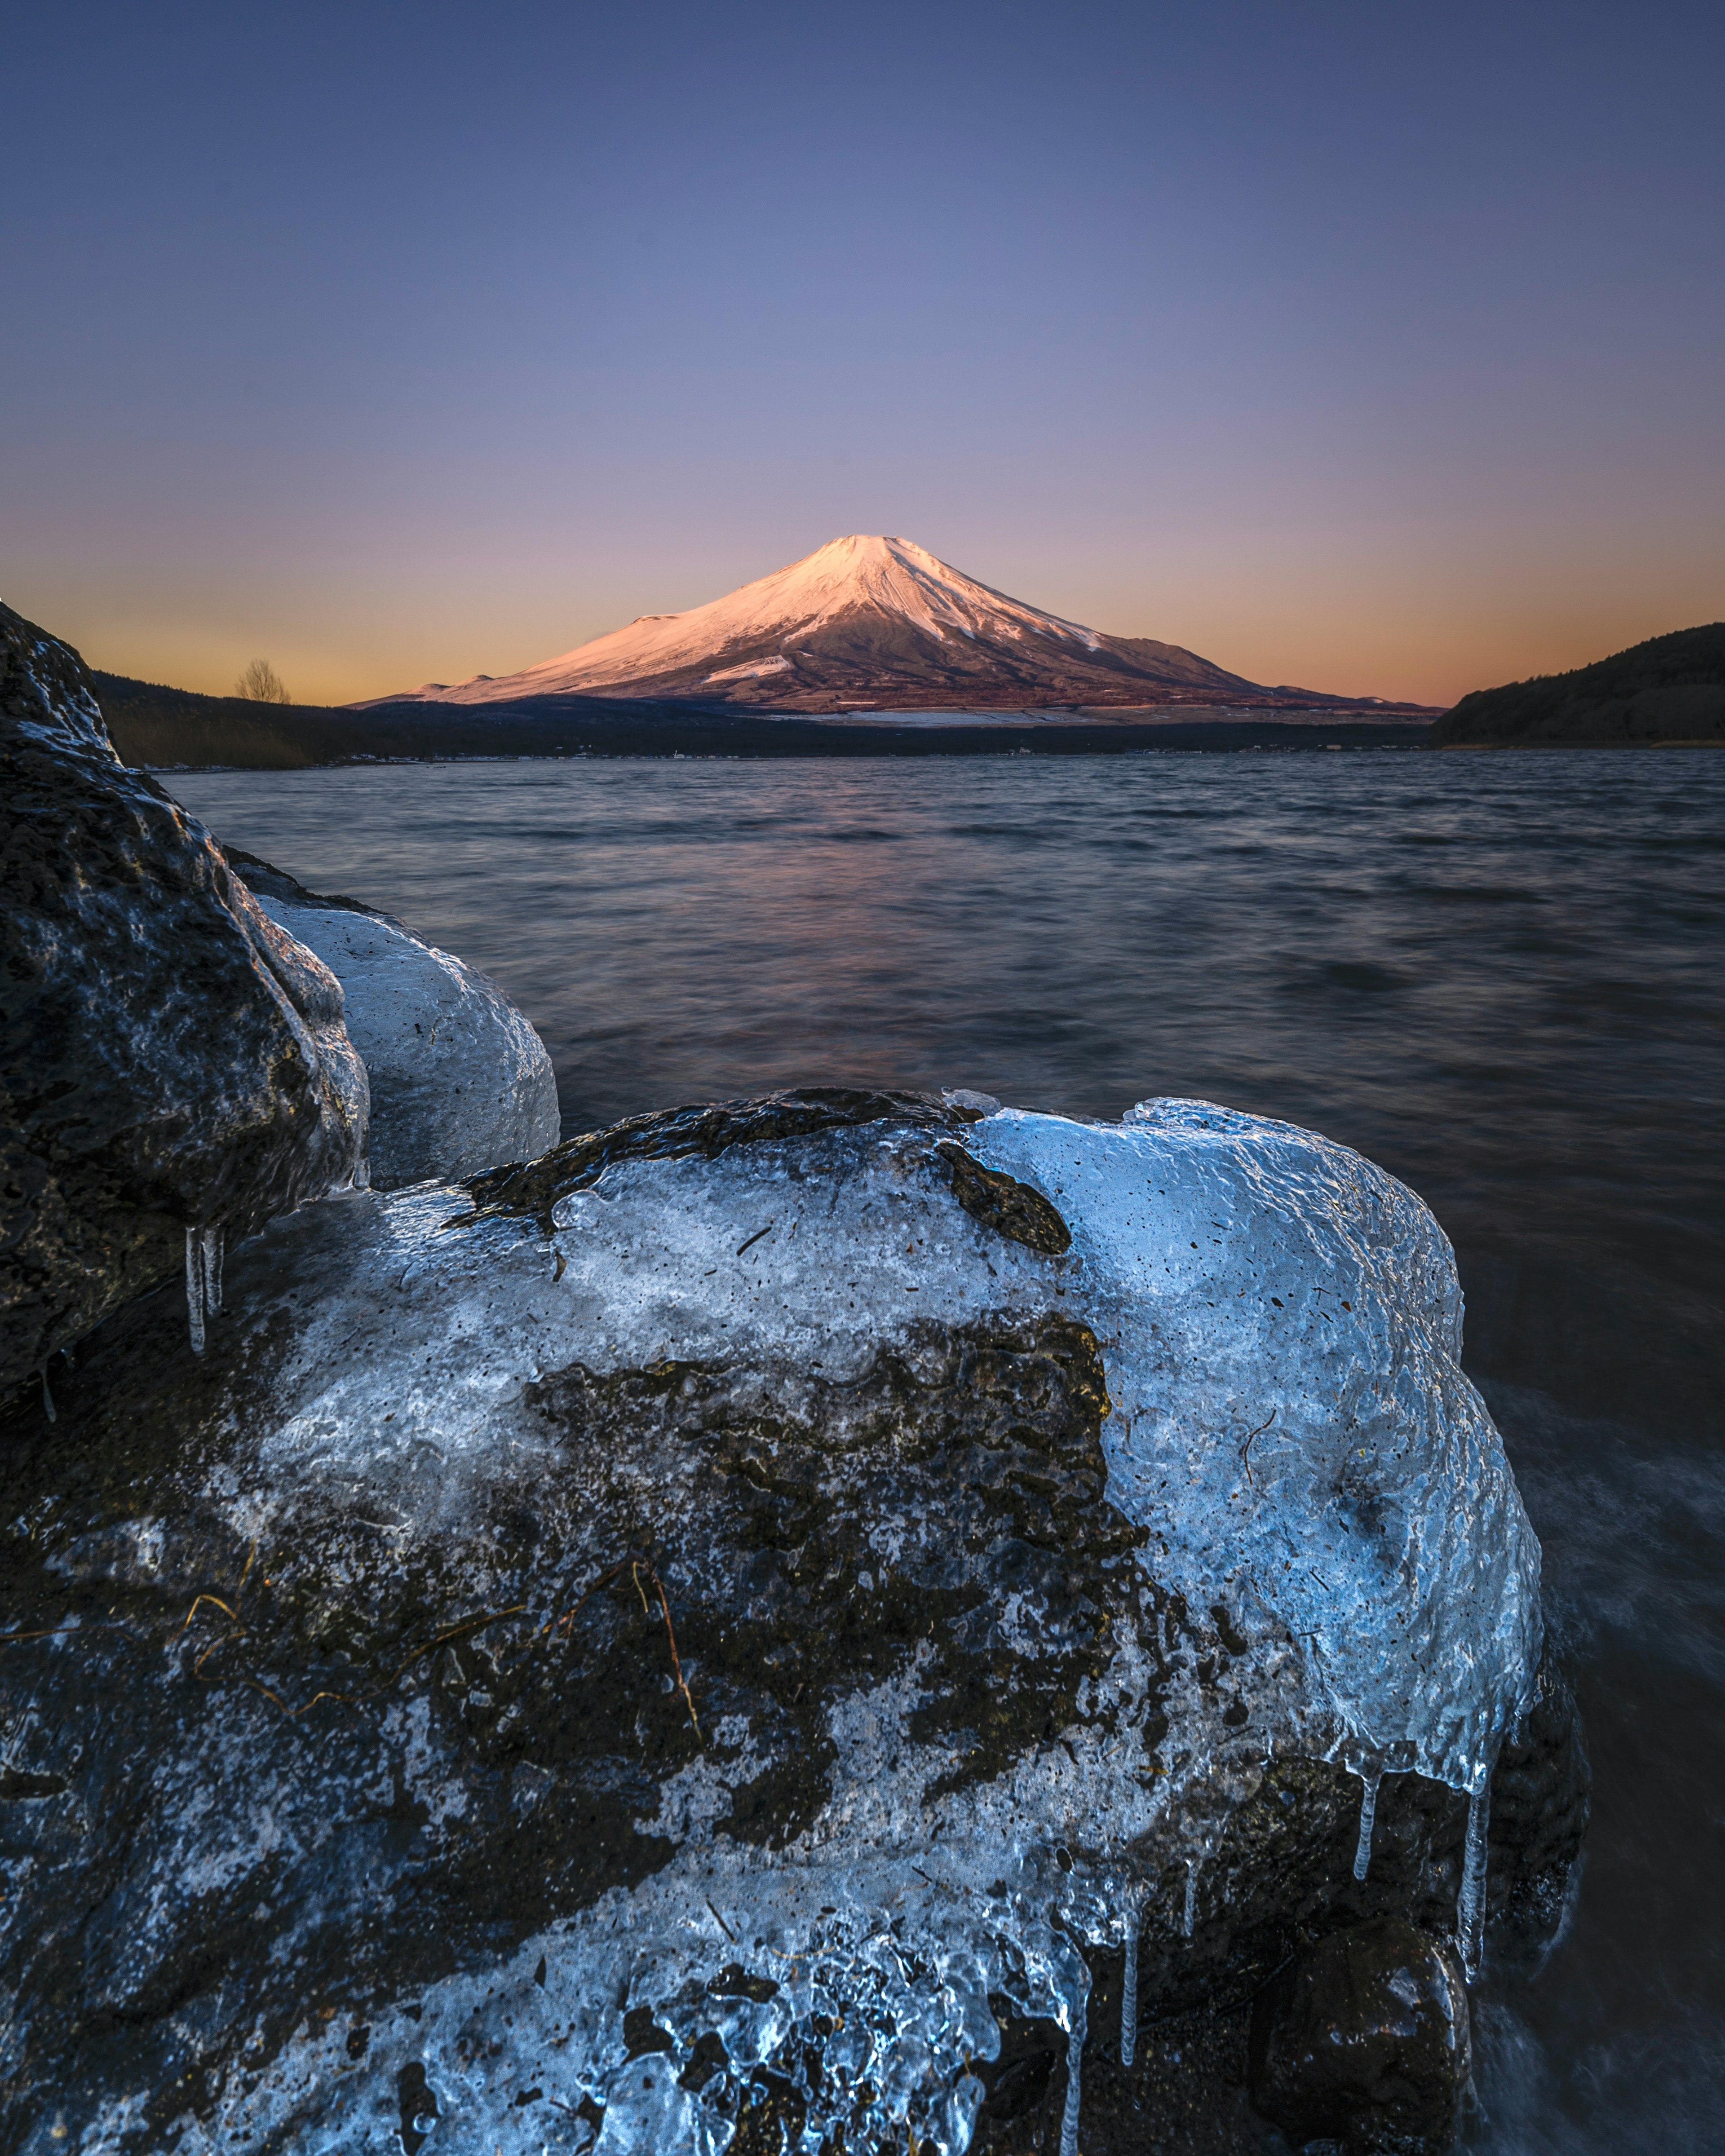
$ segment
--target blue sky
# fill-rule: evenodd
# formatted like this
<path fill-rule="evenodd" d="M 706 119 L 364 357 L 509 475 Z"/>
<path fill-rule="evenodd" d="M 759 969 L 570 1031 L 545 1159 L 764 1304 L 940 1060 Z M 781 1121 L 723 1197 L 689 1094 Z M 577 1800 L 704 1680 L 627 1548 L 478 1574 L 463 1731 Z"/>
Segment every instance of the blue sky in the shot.
<path fill-rule="evenodd" d="M 1436 701 L 1725 613 L 1725 9 L 1684 6 L 36 6 L 9 32 L 9 121 L 0 146 L 9 303 L 0 313 L 0 593 L 106 667 L 217 690 L 263 653 L 301 697 L 337 699 L 529 665 L 634 616 L 697 603 L 848 531 L 903 532 L 983 581 L 1108 631 L 1169 638 L 1257 679 Z"/>

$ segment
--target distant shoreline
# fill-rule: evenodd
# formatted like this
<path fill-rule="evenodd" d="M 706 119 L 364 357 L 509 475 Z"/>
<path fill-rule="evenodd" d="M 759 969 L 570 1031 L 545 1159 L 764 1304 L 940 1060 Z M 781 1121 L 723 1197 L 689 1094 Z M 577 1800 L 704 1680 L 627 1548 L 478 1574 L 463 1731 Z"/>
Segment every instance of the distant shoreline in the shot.
<path fill-rule="evenodd" d="M 133 767 L 159 770 L 284 770 L 419 762 L 605 759 L 757 760 L 1019 755 L 1038 757 L 1386 749 L 1558 749 L 1719 746 L 1716 739 L 1680 734 L 1612 739 L 1513 736 L 1450 741 L 1443 719 L 1302 709 L 1178 705 L 1104 712 L 1088 707 L 1047 707 L 1008 711 L 957 708 L 804 716 L 625 699 L 562 698 L 482 710 L 403 703 L 365 709 L 273 705 L 211 697 L 100 675 L 95 678 L 105 718 L 118 753 Z"/>
<path fill-rule="evenodd" d="M 1429 742 L 1425 746 L 1443 753 L 1455 752 L 1571 752 L 1579 750 L 1618 752 L 1682 749 L 1719 750 L 1725 747 L 1725 738 L 1695 737 L 1688 737 L 1608 739 L 1584 737 L 1553 738 L 1518 738 Z"/>
<path fill-rule="evenodd" d="M 871 761 L 986 757 L 1039 758 L 1158 754 L 1423 751 L 1428 745 L 1425 726 L 1228 723 L 1125 727 L 1061 725 L 1034 729 L 997 725 L 864 728 L 773 720 L 702 727 L 673 724 L 583 730 L 583 738 L 556 744 L 495 739 L 484 744 L 412 746 L 321 754 L 137 755 L 122 728 L 110 726 L 126 759 L 153 770 L 361 768 L 428 763 L 610 761 Z"/>
<path fill-rule="evenodd" d="M 622 699 L 560 698 L 525 706 L 474 709 L 399 704 L 363 710 L 271 705 L 209 697 L 100 675 L 95 679 L 105 719 L 117 751 L 128 763 L 150 768 L 290 769 L 373 763 L 602 757 L 696 758 L 874 757 L 993 754 L 1061 755 L 1276 748 L 1303 752 L 1341 747 L 1424 747 L 1432 730 L 1429 719 L 1214 706 L 1161 706 L 1155 718 L 1059 707 L 1006 712 L 905 711 L 852 716 L 788 715 Z"/>
<path fill-rule="evenodd" d="M 1314 739 L 1303 739 L 1163 740 L 1149 742 L 1042 742 L 1034 747 L 999 741 L 958 744 L 932 738 L 867 747 L 823 747 L 809 743 L 773 747 L 604 744 L 558 750 L 498 750 L 379 755 L 362 753 L 300 762 L 146 762 L 136 767 L 161 773 L 255 770 L 388 769 L 431 764 L 514 764 L 527 762 L 557 763 L 623 761 L 717 762 L 856 760 L 882 761 L 986 757 L 1040 757 L 1118 755 L 1290 753 L 1394 752 L 1456 753 L 1558 753 L 1725 749 L 1725 742 L 1707 738 L 1607 742 L 1597 740 L 1433 742 L 1424 737 Z"/>
<path fill-rule="evenodd" d="M 824 751 L 808 745 L 783 749 L 601 746 L 562 751 L 501 751 L 380 756 L 361 754 L 312 762 L 270 764 L 225 762 L 148 762 L 135 767 L 159 773 L 264 770 L 392 769 L 434 764 L 572 763 L 593 762 L 752 762 L 933 760 L 983 757 L 1091 757 L 1104 755 L 1235 754 L 1397 752 L 1455 753 L 1573 753 L 1578 752 L 1720 751 L 1725 742 L 1705 739 L 1612 742 L 1596 740 L 1435 743 L 1404 738 L 1344 741 L 1188 741 L 1114 746 L 957 746 L 938 743 Z"/>

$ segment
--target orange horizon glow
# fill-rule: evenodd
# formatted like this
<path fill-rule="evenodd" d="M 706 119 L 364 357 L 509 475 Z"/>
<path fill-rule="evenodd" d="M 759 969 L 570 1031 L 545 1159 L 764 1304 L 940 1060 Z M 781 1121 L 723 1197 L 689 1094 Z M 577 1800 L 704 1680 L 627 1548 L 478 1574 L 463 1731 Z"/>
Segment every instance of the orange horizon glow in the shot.
<path fill-rule="evenodd" d="M 680 613 L 778 566 L 768 546 L 736 549 L 729 567 L 605 570 L 567 600 L 548 588 L 564 580 L 511 575 L 506 592 L 476 563 L 470 591 L 404 593 L 385 585 L 371 607 L 356 579 L 335 595 L 314 572 L 300 594 L 275 578 L 263 596 L 223 586 L 212 593 L 169 587 L 157 564 L 133 583 L 61 571 L 0 593 L 10 604 L 75 647 L 95 669 L 209 695 L 230 695 L 245 664 L 268 657 L 297 703 L 338 706 L 436 681 L 514 673 L 648 613 Z M 1301 564 L 1259 563 L 1267 595 L 1257 608 L 1235 595 L 1221 603 L 1189 573 L 1151 572 L 1167 598 L 1132 604 L 1128 575 L 1006 567 L 950 543 L 932 549 L 995 588 L 1109 634 L 1154 637 L 1183 646 L 1249 680 L 1337 694 L 1447 706 L 1471 690 L 1572 670 L 1651 637 L 1718 618 L 1716 580 L 1698 571 L 1692 552 L 1660 576 L 1642 565 L 1636 590 L 1485 593 L 1451 577 L 1438 603 L 1420 609 L 1384 562 L 1350 564 L 1344 587 L 1370 573 L 1371 602 L 1357 613 Z"/>
<path fill-rule="evenodd" d="M 23 97 L 2 139 L 16 305 L 0 326 L 7 428 L 0 595 L 107 670 L 218 694 L 261 655 L 300 701 L 335 704 L 530 667 L 649 613 L 693 608 L 850 532 L 901 533 L 981 583 L 1101 632 L 1174 642 L 1255 682 L 1436 705 L 1725 616 L 1725 141 L 1713 110 L 1725 13 L 1682 0 L 1663 10 L 1487 10 L 976 8 L 582 10 L 525 4 L 485 18 L 422 10 L 405 40 L 390 13 L 112 12 L 93 38 L 74 11 L 35 10 L 8 49 Z"/>

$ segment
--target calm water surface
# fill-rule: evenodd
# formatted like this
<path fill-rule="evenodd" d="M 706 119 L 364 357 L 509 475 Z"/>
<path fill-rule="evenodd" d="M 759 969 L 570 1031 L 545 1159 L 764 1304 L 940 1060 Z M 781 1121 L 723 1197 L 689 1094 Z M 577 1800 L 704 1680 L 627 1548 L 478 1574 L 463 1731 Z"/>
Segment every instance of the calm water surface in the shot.
<path fill-rule="evenodd" d="M 1455 1241 L 1468 1298 L 1468 1363 L 1497 1414 L 1545 1552 L 1548 1614 L 1581 1695 L 1595 1772 L 1595 1821 L 1573 1920 L 1539 1973 L 1489 1972 L 1477 2018 L 1480 2101 L 1470 2143 L 1502 2155 L 1725 2150 L 1725 756 L 1362 753 L 752 763 L 640 762 L 444 765 L 275 774 L 172 773 L 167 783 L 214 831 L 321 887 L 380 906 L 495 975 L 524 1006 L 552 1049 L 568 1131 L 664 1105 L 818 1081 L 980 1087 L 1016 1104 L 1107 1116 L 1153 1093 L 1192 1094 L 1313 1126 L 1373 1155 L 1425 1194 Z"/>

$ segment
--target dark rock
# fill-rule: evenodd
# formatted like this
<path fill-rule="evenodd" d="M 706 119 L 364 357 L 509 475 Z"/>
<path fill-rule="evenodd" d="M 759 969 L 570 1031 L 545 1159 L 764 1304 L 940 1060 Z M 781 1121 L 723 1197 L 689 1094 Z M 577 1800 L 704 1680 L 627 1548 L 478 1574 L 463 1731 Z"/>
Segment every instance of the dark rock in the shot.
<path fill-rule="evenodd" d="M 1461 1884 L 1467 1807 L 1461 1794 L 1418 1774 L 1387 1776 L 1378 1794 L 1372 1862 L 1364 1882 L 1353 1876 L 1361 1790 L 1357 1779 L 1320 1761 L 1279 1761 L 1234 1815 L 1199 1883 L 1192 1937 L 1184 1937 L 1177 1902 L 1149 1909 L 1141 1928 L 1135 2060 L 1120 2065 L 1123 1956 L 1117 1947 L 1089 1953 L 1093 1980 L 1083 2071 L 1086 2156 L 1137 2156 L 1144 2145 L 1183 2156 L 1270 2156 L 1283 2145 L 1248 2102 L 1247 2026 L 1264 1984 L 1327 1936 L 1397 1918 L 1441 1938 L 1452 1933 Z M 1548 1655 L 1541 1663 L 1535 1700 L 1520 1729 L 1505 1741 L 1492 1783 L 1488 1900 L 1494 1920 L 1493 1956 L 1545 1947 L 1559 1922 L 1587 1821 L 1585 1757 L 1572 1691 Z M 1058 2127 L 1066 2039 L 1053 2022 L 1017 2020 L 999 2065 L 978 2068 L 990 2090 L 978 2125 L 978 2156 L 1041 2156 Z"/>
<path fill-rule="evenodd" d="M 528 1020 L 495 983 L 449 952 L 426 943 L 398 921 L 346 898 L 322 898 L 269 863 L 229 846 L 224 855 L 270 917 L 319 957 L 342 984 L 347 1034 L 365 1063 L 370 1091 L 369 1163 L 372 1187 L 386 1190 L 432 1178 L 454 1180 L 534 1158 L 557 1142 L 560 1129 L 555 1076 L 548 1051 Z"/>
<path fill-rule="evenodd" d="M 958 1145 L 946 1142 L 937 1147 L 937 1154 L 947 1165 L 956 1199 L 973 1218 L 1032 1249 L 1050 1255 L 1060 1255 L 1070 1247 L 1070 1232 L 1057 1209 L 1039 1192 L 1013 1178 L 980 1166 Z"/>
<path fill-rule="evenodd" d="M 76 653 L 0 607 L 0 778 L 8 811 L 0 851 L 0 1397 L 121 1302 L 183 1269 L 190 1229 L 244 1235 L 270 1217 L 351 1182 L 365 1157 L 365 1074 L 343 1030 L 340 987 L 321 963 L 264 916 L 201 827 L 113 753 Z"/>
<path fill-rule="evenodd" d="M 1437 2156 L 1453 2144 L 1471 2070 L 1468 1999 L 1460 1963 L 1449 1941 L 1393 1917 L 1332 1933 L 1293 1963 L 1259 1996 L 1251 2020 L 1250 2087 L 1255 2104 L 1299 2147 L 1317 2140 L 1339 2142 L 1352 2156 Z"/>
<path fill-rule="evenodd" d="M 1083 2062 L 1082 2156 L 1286 2156 L 1287 2143 L 1278 2130 L 1252 2107 L 1247 2091 L 1250 2006 L 1206 2008 L 1161 2019 L 1141 2030 L 1133 2065 L 1122 2067 L 1111 2015 L 1118 1999 L 1100 1974 L 1091 2003 L 1092 2034 Z M 978 2068 L 990 2087 L 969 2156 L 1052 2156 L 1057 2149 L 1067 2073 L 1060 2032 L 1045 2023 L 1003 2023 L 1003 2062 L 1013 2057 L 1009 2079 L 991 2064 Z"/>
<path fill-rule="evenodd" d="M 1491 1780 L 1487 1906 L 1508 1938 L 1541 1952 L 1559 1925 L 1590 1817 L 1591 1778 L 1579 1714 L 1568 1680 L 1548 1652 L 1541 1663 L 1534 1698 L 1522 1720 L 1505 1738 Z"/>

